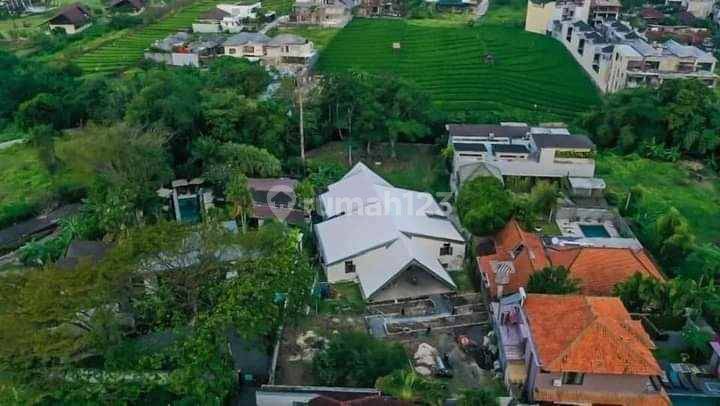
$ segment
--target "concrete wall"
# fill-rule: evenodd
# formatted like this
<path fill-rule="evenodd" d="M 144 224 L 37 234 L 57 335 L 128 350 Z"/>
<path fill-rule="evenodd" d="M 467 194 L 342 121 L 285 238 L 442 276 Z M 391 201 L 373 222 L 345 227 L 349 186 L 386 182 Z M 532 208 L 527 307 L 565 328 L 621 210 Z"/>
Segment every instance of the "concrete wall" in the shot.
<path fill-rule="evenodd" d="M 444 294 L 452 292 L 453 290 L 433 276 L 428 271 L 412 266 L 406 270 L 384 288 L 374 294 L 369 301 L 376 302 L 398 300 L 440 294 Z"/>
<path fill-rule="evenodd" d="M 63 24 L 59 25 L 49 24 L 49 29 L 52 30 L 58 28 L 64 30 L 66 34 L 70 35 L 78 33 L 83 31 L 92 25 L 93 24 L 89 23 L 82 26 L 78 27 L 77 27 L 71 24 Z"/>
<path fill-rule="evenodd" d="M 556 5 L 555 1 L 544 4 L 538 4 L 528 0 L 527 12 L 526 13 L 525 30 L 527 31 L 545 35 L 556 11 Z"/>
<path fill-rule="evenodd" d="M 240 57 L 253 58 L 259 58 L 265 55 L 264 44 L 255 44 L 249 43 L 249 44 L 237 46 L 224 46 L 224 55 L 228 56 L 242 58 Z M 252 47 L 254 52 L 245 52 L 245 47 Z"/>
<path fill-rule="evenodd" d="M 441 264 L 447 265 L 447 270 L 458 270 L 462 269 L 465 255 L 465 243 L 460 243 L 434 239 L 425 237 L 413 236 L 412 239 L 422 247 L 427 252 L 431 253 L 439 260 Z M 448 256 L 440 256 L 440 249 L 445 243 L 450 243 L 452 248 L 452 255 Z"/>

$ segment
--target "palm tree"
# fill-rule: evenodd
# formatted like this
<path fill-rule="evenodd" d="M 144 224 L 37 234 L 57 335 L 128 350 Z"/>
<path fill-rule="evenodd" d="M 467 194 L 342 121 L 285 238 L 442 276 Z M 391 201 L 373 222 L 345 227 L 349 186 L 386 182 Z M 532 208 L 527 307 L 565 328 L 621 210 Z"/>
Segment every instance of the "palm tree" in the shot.
<path fill-rule="evenodd" d="M 251 213 L 253 203 L 251 193 L 248 186 L 248 179 L 243 173 L 237 172 L 233 177 L 232 175 L 226 185 L 225 192 L 226 198 L 233 203 L 234 207 L 233 212 L 233 218 L 240 218 L 243 232 L 247 231 L 247 216 Z"/>
<path fill-rule="evenodd" d="M 448 395 L 446 386 L 437 381 L 427 379 L 419 375 L 412 370 L 398 370 L 389 375 L 379 378 L 376 383 L 376 388 L 391 396 L 403 401 L 432 406 L 441 405 Z"/>

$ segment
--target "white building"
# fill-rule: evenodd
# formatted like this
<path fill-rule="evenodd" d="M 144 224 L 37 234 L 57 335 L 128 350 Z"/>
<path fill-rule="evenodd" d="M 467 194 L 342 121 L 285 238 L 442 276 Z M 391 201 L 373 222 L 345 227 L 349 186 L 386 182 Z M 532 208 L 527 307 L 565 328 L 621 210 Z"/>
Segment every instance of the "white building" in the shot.
<path fill-rule="evenodd" d="M 552 36 L 563 44 L 602 92 L 612 93 L 627 88 L 647 85 L 654 86 L 660 85 L 665 79 L 697 78 L 713 88 L 716 83 L 715 66 L 717 61 L 713 55 L 693 46 L 682 45 L 672 40 L 661 44 L 651 43 L 642 35 L 628 25 L 618 20 L 620 6 L 611 1 L 583 0 L 537 4 L 531 0 L 528 5 L 526 24 L 526 30 Z"/>
<path fill-rule="evenodd" d="M 226 55 L 234 57 L 243 57 L 253 61 L 265 57 L 265 46 L 271 39 L 264 34 L 258 33 L 243 32 L 230 37 L 223 43 L 224 53 Z"/>
<path fill-rule="evenodd" d="M 241 32 L 245 22 L 255 20 L 259 17 L 257 13 L 261 10 L 261 2 L 255 2 L 257 3 L 244 5 L 238 4 L 219 4 L 213 9 L 201 16 L 192 26 L 194 32 L 203 33 L 215 33 L 219 32 L 236 33 Z"/>
<path fill-rule="evenodd" d="M 271 38 L 264 34 L 243 32 L 232 36 L 223 43 L 224 54 L 228 56 L 246 58 L 253 61 L 258 60 L 264 64 L 272 66 L 286 74 L 296 74 L 300 71 L 314 64 L 318 55 L 312 42 L 299 36 L 288 34 L 281 34 Z"/>
<path fill-rule="evenodd" d="M 453 292 L 457 288 L 447 270 L 461 269 L 464 260 L 465 240 L 441 209 L 430 194 L 396 188 L 359 162 L 339 181 L 329 186 L 329 190 L 318 198 L 318 210 L 325 220 L 315 226 L 319 249 L 325 271 L 329 282 L 358 281 L 365 300 L 376 302 L 414 298 Z"/>
<path fill-rule="evenodd" d="M 647 85 L 657 86 L 667 79 L 690 78 L 699 79 L 711 87 L 715 86 L 717 78 L 714 72 L 717 61 L 713 55 L 693 46 L 683 45 L 671 39 L 663 43 L 651 43 L 629 26 L 623 23 L 615 21 L 601 24 L 599 28 L 595 28 L 581 21 L 557 23 L 551 34 L 563 44 L 603 92 L 612 93 L 623 89 Z"/>
<path fill-rule="evenodd" d="M 453 147 L 453 172 L 451 176 L 451 189 L 456 193 L 464 181 L 477 176 L 494 176 L 501 180 L 511 177 L 563 178 L 567 177 L 590 178 L 594 177 L 595 165 L 594 158 L 595 146 L 587 137 L 579 135 L 571 135 L 566 128 L 531 127 L 523 123 L 503 123 L 499 125 L 449 124 L 446 127 L 449 135 L 448 144 Z"/>

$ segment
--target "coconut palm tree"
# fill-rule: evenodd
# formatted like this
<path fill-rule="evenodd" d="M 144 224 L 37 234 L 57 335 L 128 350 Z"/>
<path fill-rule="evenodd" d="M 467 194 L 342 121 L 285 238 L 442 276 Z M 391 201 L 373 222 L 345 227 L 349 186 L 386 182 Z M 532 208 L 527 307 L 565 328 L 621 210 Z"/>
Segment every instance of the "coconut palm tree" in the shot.
<path fill-rule="evenodd" d="M 419 375 L 412 370 L 397 370 L 391 374 L 378 379 L 376 383 L 376 387 L 383 392 L 400 400 L 417 404 L 432 406 L 437 406 L 441 405 L 448 395 L 447 388 L 443 383 L 436 381 L 430 380 Z"/>

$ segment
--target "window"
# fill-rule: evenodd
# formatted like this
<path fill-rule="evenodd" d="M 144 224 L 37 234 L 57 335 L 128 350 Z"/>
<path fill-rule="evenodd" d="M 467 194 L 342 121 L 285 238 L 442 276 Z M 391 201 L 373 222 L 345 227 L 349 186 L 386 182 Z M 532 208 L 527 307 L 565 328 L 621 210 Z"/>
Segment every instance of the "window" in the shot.
<path fill-rule="evenodd" d="M 228 48 L 229 53 L 228 51 L 228 53 L 232 55 L 235 54 L 236 54 L 236 49 L 234 48 Z"/>
<path fill-rule="evenodd" d="M 583 385 L 584 373 L 569 372 L 565 372 L 562 376 L 562 383 L 568 385 Z"/>
<path fill-rule="evenodd" d="M 354 263 L 352 262 L 354 261 L 345 261 L 345 273 L 354 273 L 356 272 L 356 268 Z"/>
<path fill-rule="evenodd" d="M 452 245 L 449 243 L 444 243 L 442 247 L 440 249 L 440 256 L 445 256 L 452 255 L 453 251 Z"/>
<path fill-rule="evenodd" d="M 515 246 L 511 252 L 511 256 L 513 259 L 520 255 L 524 247 L 525 246 L 521 243 L 520 243 L 516 246 Z"/>
<path fill-rule="evenodd" d="M 243 53 L 248 54 L 254 53 L 254 46 L 244 46 L 243 49 Z"/>

